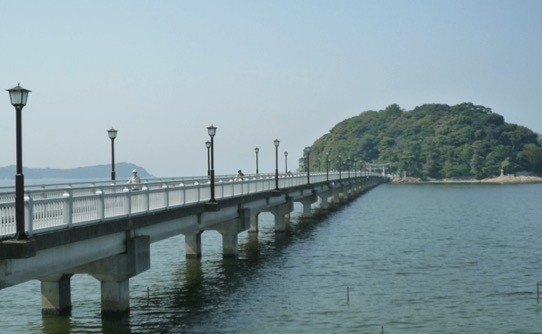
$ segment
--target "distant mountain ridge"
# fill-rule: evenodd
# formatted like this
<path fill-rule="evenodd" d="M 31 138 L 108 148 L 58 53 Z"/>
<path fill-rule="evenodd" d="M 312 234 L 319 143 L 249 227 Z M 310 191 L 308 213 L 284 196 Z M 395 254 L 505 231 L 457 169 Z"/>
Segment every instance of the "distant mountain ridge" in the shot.
<path fill-rule="evenodd" d="M 98 165 L 65 169 L 41 168 L 23 167 L 23 173 L 26 179 L 67 179 L 71 180 L 82 179 L 107 180 L 111 177 L 111 164 L 106 164 L 104 165 Z M 138 175 L 142 178 L 146 178 L 153 177 L 144 168 L 131 163 L 117 163 L 115 166 L 116 179 L 127 179 L 131 177 L 132 170 L 138 170 Z M 16 171 L 16 166 L 14 165 L 4 167 L 0 167 L 0 179 L 9 179 L 14 178 Z"/>

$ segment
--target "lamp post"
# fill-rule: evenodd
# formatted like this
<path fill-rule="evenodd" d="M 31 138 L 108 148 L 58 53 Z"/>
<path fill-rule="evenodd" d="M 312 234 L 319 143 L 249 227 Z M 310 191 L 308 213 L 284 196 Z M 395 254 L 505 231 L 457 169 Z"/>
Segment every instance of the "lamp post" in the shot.
<path fill-rule="evenodd" d="M 215 186 L 214 173 L 214 137 L 216 133 L 217 128 L 212 125 L 208 127 L 207 126 L 209 137 L 210 135 L 210 153 L 211 151 L 210 160 L 210 187 L 211 197 L 209 203 L 212 204 L 216 204 L 217 202 L 215 198 L 215 189 L 214 184 Z"/>
<path fill-rule="evenodd" d="M 348 179 L 350 179 L 350 172 L 351 166 L 351 162 L 350 158 L 348 158 L 346 159 L 347 167 Z"/>
<path fill-rule="evenodd" d="M 284 152 L 285 160 L 285 173 L 288 174 L 287 162 L 288 152 L 286 151 Z"/>
<path fill-rule="evenodd" d="M 118 131 L 113 128 L 112 128 L 108 130 L 107 130 L 109 138 L 111 139 L 111 159 L 112 163 L 111 168 L 111 180 L 114 184 L 116 179 L 115 170 L 115 162 L 114 145 L 114 141 L 117 135 L 117 133 Z"/>
<path fill-rule="evenodd" d="M 210 151 L 211 143 L 210 141 L 206 141 L 205 143 L 207 150 L 207 157 L 208 173 L 208 179 L 210 176 Z"/>
<path fill-rule="evenodd" d="M 310 184 L 310 147 L 306 147 L 305 150 L 307 159 L 306 163 L 307 175 L 307 184 Z"/>
<path fill-rule="evenodd" d="M 354 178 L 358 177 L 357 176 L 357 158 L 354 158 L 353 168 L 354 172 Z"/>
<path fill-rule="evenodd" d="M 15 183 L 16 190 L 15 199 L 16 236 L 16 240 L 26 240 L 28 238 L 25 232 L 24 199 L 24 177 L 22 167 L 22 108 L 26 105 L 29 91 L 30 93 L 32 91 L 22 88 L 19 84 L 15 87 L 7 90 L 9 92 L 11 103 L 16 108 L 16 149 L 17 161 Z"/>
<path fill-rule="evenodd" d="M 326 181 L 329 181 L 329 154 L 330 153 L 326 152 Z"/>
<path fill-rule="evenodd" d="M 338 156 L 339 160 L 339 180 L 341 180 L 341 176 L 342 162 L 341 155 Z"/>
<path fill-rule="evenodd" d="M 281 142 L 277 139 L 274 140 L 275 152 L 276 163 L 275 174 L 275 191 L 279 191 L 278 180 L 278 148 L 280 143 Z"/>
<path fill-rule="evenodd" d="M 259 173 L 258 164 L 258 158 L 259 148 L 257 147 L 253 150 L 255 150 L 256 160 L 256 175 L 257 177 Z"/>

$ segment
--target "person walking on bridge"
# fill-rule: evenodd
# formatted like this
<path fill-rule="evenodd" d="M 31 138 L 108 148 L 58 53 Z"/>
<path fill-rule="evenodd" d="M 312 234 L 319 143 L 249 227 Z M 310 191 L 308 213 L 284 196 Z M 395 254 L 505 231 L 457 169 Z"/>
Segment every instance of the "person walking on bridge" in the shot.
<path fill-rule="evenodd" d="M 137 174 L 137 171 L 133 169 L 131 178 L 127 181 L 127 184 L 131 184 L 132 185 L 131 190 L 139 190 L 140 178 Z"/>

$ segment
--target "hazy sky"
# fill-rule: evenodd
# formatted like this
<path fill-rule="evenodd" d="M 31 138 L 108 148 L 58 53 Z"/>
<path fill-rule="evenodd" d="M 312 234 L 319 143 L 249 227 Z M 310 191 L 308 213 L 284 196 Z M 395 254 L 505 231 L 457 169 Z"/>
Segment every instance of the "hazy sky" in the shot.
<path fill-rule="evenodd" d="M 241 167 L 246 173 L 255 173 L 255 147 L 259 146 L 259 169 L 261 173 L 275 171 L 273 139 L 279 138 L 279 167 L 284 168 L 284 151 L 289 151 L 288 164 L 293 170 L 304 149 L 339 122 L 367 110 L 379 110 L 395 103 L 408 110 L 425 103 L 455 104 L 465 102 L 486 106 L 505 117 L 505 121 L 526 126 L 542 134 L 542 1 L 411 0 L 241 1 L 110 1 L 95 0 L 83 1 L 0 1 L 0 88 L 10 88 L 18 84 L 33 91 L 23 112 L 24 166 L 66 168 L 110 163 L 110 142 L 106 130 L 114 126 L 119 132 L 115 142 L 116 162 L 132 162 L 144 167 L 155 176 L 182 176 L 205 175 L 207 168 L 206 148 L 207 126 L 213 124 L 218 128 L 215 140 L 215 169 L 217 174 L 231 174 Z M 0 101 L 0 166 L 15 164 L 15 112 L 6 91 Z"/>

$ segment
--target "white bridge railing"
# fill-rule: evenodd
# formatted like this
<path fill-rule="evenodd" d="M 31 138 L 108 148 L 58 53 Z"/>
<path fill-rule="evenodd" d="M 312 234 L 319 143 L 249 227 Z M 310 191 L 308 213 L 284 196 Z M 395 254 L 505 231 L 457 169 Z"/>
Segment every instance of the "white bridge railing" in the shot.
<path fill-rule="evenodd" d="M 75 225 L 88 224 L 149 213 L 150 212 L 180 207 L 190 204 L 210 201 L 210 184 L 206 178 L 183 178 L 185 179 L 149 180 L 138 185 L 139 189 L 131 189 L 132 185 L 113 185 L 108 181 L 85 186 L 81 183 L 69 185 L 45 185 L 25 188 L 25 229 L 28 236 L 47 231 L 68 228 Z M 236 181 L 234 177 L 216 177 L 215 182 L 215 200 L 267 191 L 275 189 L 275 175 L 254 176 L 245 177 L 243 181 Z M 2 192 L 0 196 L 0 239 L 8 239 L 16 235 L 15 209 L 15 192 Z M 279 188 L 283 189 L 307 184 L 307 174 L 288 175 L 279 176 Z M 349 177 L 344 171 L 340 177 L 339 172 L 328 173 L 311 173 L 310 178 L 311 183 L 339 180 L 339 177 L 345 180 Z M 380 173 L 364 173 L 363 176 L 374 176 L 383 177 Z M 350 177 L 362 176 L 351 172 Z"/>

